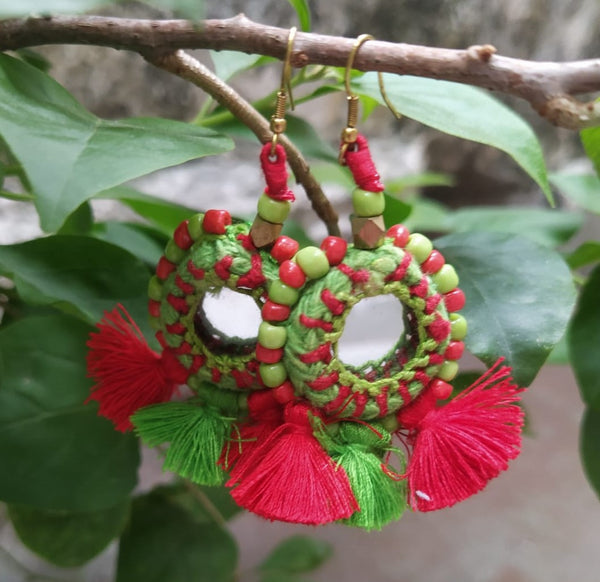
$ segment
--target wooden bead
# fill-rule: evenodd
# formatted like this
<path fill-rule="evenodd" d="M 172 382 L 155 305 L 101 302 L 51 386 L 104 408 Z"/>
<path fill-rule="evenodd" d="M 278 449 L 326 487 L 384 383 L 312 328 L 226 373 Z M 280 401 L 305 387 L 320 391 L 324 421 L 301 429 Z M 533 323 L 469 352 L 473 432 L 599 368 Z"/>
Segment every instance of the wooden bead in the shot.
<path fill-rule="evenodd" d="M 258 249 L 271 245 L 279 237 L 283 225 L 279 223 L 272 223 L 265 220 L 257 215 L 255 218 L 250 231 L 250 235 L 253 243 Z"/>
<path fill-rule="evenodd" d="M 373 249 L 379 247 L 383 242 L 386 231 L 382 215 L 371 217 L 359 217 L 352 215 L 351 222 L 354 246 L 360 249 Z"/>

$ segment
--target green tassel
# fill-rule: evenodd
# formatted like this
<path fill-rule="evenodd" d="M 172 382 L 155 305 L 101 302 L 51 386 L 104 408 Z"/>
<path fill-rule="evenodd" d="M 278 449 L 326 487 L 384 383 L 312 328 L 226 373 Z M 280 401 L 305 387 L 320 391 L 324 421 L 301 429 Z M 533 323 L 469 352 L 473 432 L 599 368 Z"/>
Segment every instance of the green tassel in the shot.
<path fill-rule="evenodd" d="M 370 426 L 347 421 L 340 423 L 338 434 L 334 436 L 335 444 L 330 452 L 334 461 L 345 470 L 360 509 L 343 523 L 369 530 L 378 530 L 391 521 L 399 519 L 406 508 L 406 490 L 405 481 L 392 476 L 385 471 L 383 457 L 391 448 L 391 435 L 379 424 Z"/>
<path fill-rule="evenodd" d="M 152 447 L 169 442 L 169 447 L 166 453 L 163 469 L 174 472 L 198 484 L 213 486 L 223 484 L 226 475 L 218 464 L 223 448 L 230 435 L 237 412 L 237 394 L 210 387 L 199 391 L 202 397 L 182 402 L 171 402 L 148 406 L 137 411 L 131 418 L 136 432 L 148 446 Z"/>

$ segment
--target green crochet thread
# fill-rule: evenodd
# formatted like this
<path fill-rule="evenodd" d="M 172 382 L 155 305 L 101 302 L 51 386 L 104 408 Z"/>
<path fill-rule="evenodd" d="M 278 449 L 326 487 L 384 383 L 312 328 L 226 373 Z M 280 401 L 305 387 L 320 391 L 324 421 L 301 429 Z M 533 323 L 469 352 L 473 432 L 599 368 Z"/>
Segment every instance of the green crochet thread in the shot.
<path fill-rule="evenodd" d="M 443 301 L 439 301 L 428 314 L 428 299 L 439 296 L 432 279 L 422 273 L 419 264 L 407 251 L 395 246 L 390 238 L 377 249 L 362 250 L 350 247 L 341 265 L 333 268 L 323 277 L 307 283 L 287 322 L 287 341 L 285 345 L 283 361 L 297 393 L 309 399 L 314 405 L 342 418 L 355 416 L 366 420 L 385 416 L 396 411 L 419 394 L 438 373 L 443 362 L 443 354 L 449 342 L 449 335 L 438 341 L 431 336 L 429 326 L 438 320 L 448 321 L 448 315 Z M 362 298 L 391 293 L 401 301 L 405 309 L 405 332 L 391 351 L 378 361 L 368 362 L 359 367 L 344 364 L 338 357 L 337 344 L 343 332 L 346 318 L 354 305 Z M 312 327 L 303 324 L 303 317 L 324 324 Z M 393 281 L 393 274 L 403 268 L 402 278 Z M 348 397 L 339 402 L 341 390 L 348 392 Z"/>
<path fill-rule="evenodd" d="M 348 421 L 340 423 L 338 432 L 330 441 L 328 448 L 332 459 L 345 470 L 360 509 L 343 523 L 369 530 L 379 530 L 388 523 L 401 517 L 407 506 L 407 498 L 405 480 L 388 468 L 384 460 L 385 454 L 392 449 L 390 433 L 385 430 L 381 424 L 365 425 Z"/>
<path fill-rule="evenodd" d="M 224 446 L 229 438 L 239 410 L 237 393 L 221 390 L 211 385 L 204 384 L 198 391 L 201 397 L 183 402 L 171 402 L 153 405 L 138 410 L 131 418 L 136 433 L 150 448 L 169 442 L 163 467 L 167 471 L 172 471 L 199 484 L 212 486 L 222 484 L 226 475 L 217 464 Z"/>
<path fill-rule="evenodd" d="M 181 364 L 190 371 L 190 378 L 218 383 L 219 387 L 232 390 L 259 389 L 260 385 L 256 378 L 257 363 L 255 359 L 256 339 L 245 339 L 227 336 L 212 326 L 203 312 L 202 302 L 206 294 L 217 294 L 224 287 L 251 296 L 259 307 L 268 282 L 278 277 L 278 264 L 267 252 L 251 250 L 248 244 L 250 224 L 236 223 L 225 227 L 225 234 L 219 235 L 201 232 L 190 248 L 179 257 L 177 267 L 158 287 L 155 280 L 151 290 L 154 298 L 160 293 L 160 317 L 153 322 L 167 346 L 173 350 Z"/>

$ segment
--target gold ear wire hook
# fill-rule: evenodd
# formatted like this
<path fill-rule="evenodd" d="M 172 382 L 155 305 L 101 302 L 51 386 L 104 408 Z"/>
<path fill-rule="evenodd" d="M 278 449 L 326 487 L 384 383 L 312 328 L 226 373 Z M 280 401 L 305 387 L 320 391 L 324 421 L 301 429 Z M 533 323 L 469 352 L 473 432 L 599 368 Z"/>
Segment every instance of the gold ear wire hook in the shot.
<path fill-rule="evenodd" d="M 277 100 L 274 114 L 270 117 L 270 128 L 273 133 L 271 144 L 271 156 L 275 155 L 276 147 L 280 134 L 285 131 L 287 123 L 285 119 L 286 102 L 289 95 L 290 104 L 292 111 L 294 108 L 294 104 L 291 87 L 291 56 L 295 37 L 297 29 L 296 27 L 292 27 L 289 32 L 286 52 L 282 74 L 280 88 L 277 94 Z"/>
<path fill-rule="evenodd" d="M 351 73 L 356 55 L 361 46 L 369 40 L 374 40 L 374 36 L 367 34 L 362 34 L 356 40 L 349 54 L 347 61 L 344 78 L 348 104 L 347 125 L 342 132 L 340 150 L 338 160 L 341 165 L 345 165 L 344 157 L 347 150 L 356 141 L 358 134 L 356 127 L 358 116 L 358 109 L 359 99 L 358 95 L 352 93 L 350 82 Z M 395 108 L 389 99 L 385 90 L 382 72 L 378 72 L 378 80 L 379 88 L 383 101 L 398 120 L 402 116 Z"/>
<path fill-rule="evenodd" d="M 338 160 L 341 165 L 345 165 L 344 157 L 349 146 L 356 142 L 358 134 L 358 130 L 356 129 L 356 125 L 358 118 L 358 109 L 359 99 L 358 95 L 352 93 L 350 82 L 351 73 L 356 55 L 361 46 L 367 41 L 375 39 L 372 35 L 366 34 L 362 34 L 356 39 L 348 56 L 345 72 L 345 87 L 347 95 L 348 110 L 347 115 L 347 124 L 342 132 L 341 139 L 341 143 Z"/>

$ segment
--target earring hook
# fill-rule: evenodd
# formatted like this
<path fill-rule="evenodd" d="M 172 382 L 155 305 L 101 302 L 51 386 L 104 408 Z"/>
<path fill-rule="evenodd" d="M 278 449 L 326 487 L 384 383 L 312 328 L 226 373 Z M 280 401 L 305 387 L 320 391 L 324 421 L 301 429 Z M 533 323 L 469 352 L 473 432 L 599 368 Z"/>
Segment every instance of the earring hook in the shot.
<path fill-rule="evenodd" d="M 359 96 L 353 93 L 351 89 L 350 82 L 351 73 L 356 55 L 363 44 L 370 40 L 374 40 L 373 36 L 369 34 L 361 34 L 355 41 L 347 59 L 344 78 L 348 105 L 347 124 L 342 132 L 340 149 L 338 160 L 341 165 L 345 165 L 345 154 L 349 147 L 356 142 L 358 135 L 358 131 L 356 125 L 358 118 L 358 112 Z M 378 72 L 378 83 L 381 96 L 386 105 L 397 119 L 401 119 L 401 115 L 396 109 L 389 99 L 385 90 L 382 72 Z"/>
<path fill-rule="evenodd" d="M 290 106 L 293 111 L 295 107 L 291 87 L 291 58 L 297 27 L 292 27 L 289 32 L 286 53 L 282 72 L 280 88 L 277 94 L 277 100 L 274 114 L 270 117 L 270 128 L 273 133 L 271 144 L 271 156 L 275 156 L 276 146 L 279 139 L 279 135 L 285 131 L 287 123 L 285 119 L 286 103 L 289 95 Z"/>

